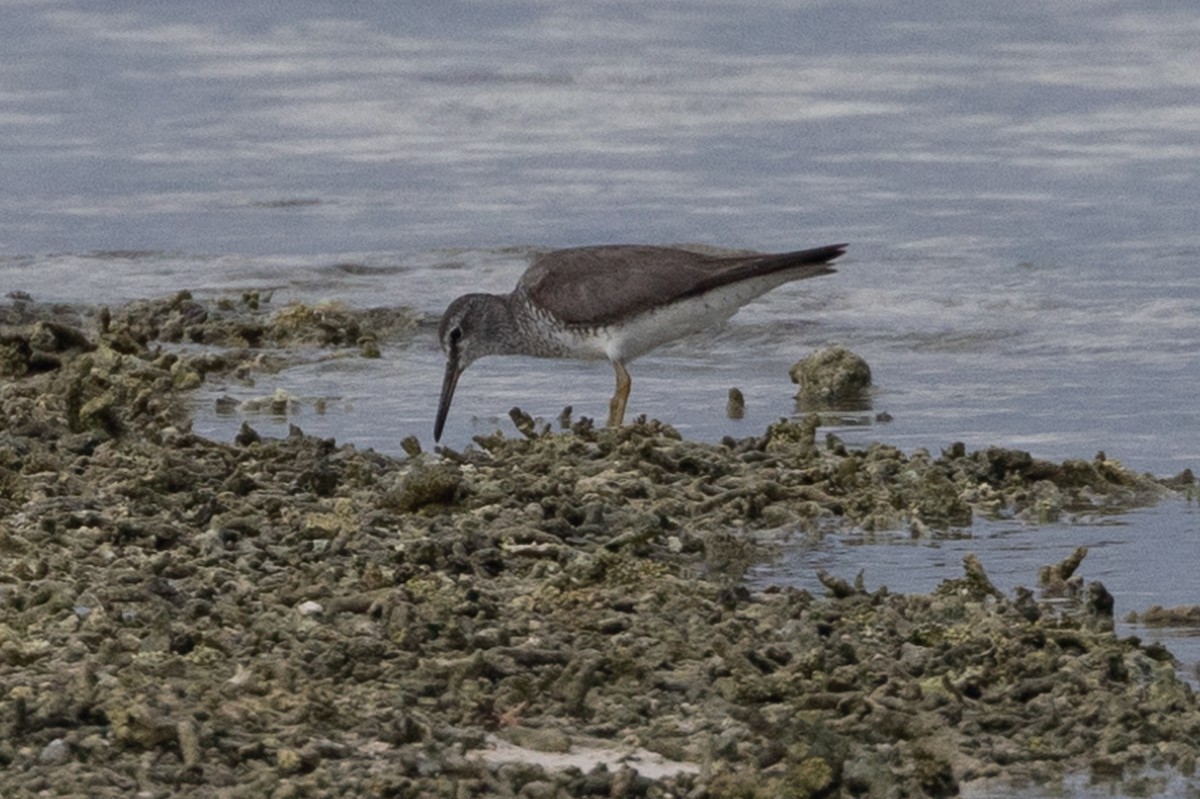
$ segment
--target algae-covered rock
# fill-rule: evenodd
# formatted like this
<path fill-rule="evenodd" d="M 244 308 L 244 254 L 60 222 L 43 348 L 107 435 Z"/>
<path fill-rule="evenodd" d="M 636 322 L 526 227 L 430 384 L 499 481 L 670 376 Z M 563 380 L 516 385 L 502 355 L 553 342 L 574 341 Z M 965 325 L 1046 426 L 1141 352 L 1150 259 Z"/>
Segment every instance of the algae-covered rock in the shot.
<path fill-rule="evenodd" d="M 57 369 L 63 364 L 62 355 L 70 353 L 91 352 L 96 346 L 80 328 L 54 321 L 39 319 L 30 326 L 20 325 L 10 328 L 0 323 L 0 376 L 17 377 Z"/>
<path fill-rule="evenodd" d="M 116 349 L 131 353 L 154 342 L 189 342 L 231 347 L 293 347 L 302 345 L 355 348 L 365 357 L 378 357 L 381 342 L 411 336 L 420 317 L 414 310 L 403 308 L 354 309 L 337 302 L 309 304 L 294 303 L 274 310 L 270 305 L 271 296 L 248 291 L 240 297 L 211 300 L 195 297 L 191 292 L 182 291 L 169 298 L 134 302 L 112 313 L 103 331 L 103 337 Z"/>
<path fill-rule="evenodd" d="M 408 513 L 416 512 L 428 506 L 441 506 L 453 504 L 465 486 L 460 469 L 456 464 L 445 462 L 435 462 L 416 458 L 411 464 L 387 497 L 388 505 L 401 512 Z"/>
<path fill-rule="evenodd" d="M 1158 627 L 1172 627 L 1176 626 L 1190 628 L 1200 626 L 1200 605 L 1191 605 L 1166 608 L 1160 605 L 1153 605 L 1141 613 L 1131 612 L 1126 620 L 1132 623 L 1140 623 L 1147 626 Z"/>
<path fill-rule="evenodd" d="M 870 408 L 869 390 L 872 384 L 871 371 L 866 361 L 860 356 L 842 347 L 835 346 L 816 351 L 792 366 L 789 372 L 793 382 L 800 386 L 797 396 L 797 405 L 806 410 L 865 410 Z"/>
<path fill-rule="evenodd" d="M 735 387 L 729 389 L 726 408 L 726 414 L 729 419 L 738 420 L 745 418 L 746 406 L 746 402 L 743 392 L 739 389 Z"/>

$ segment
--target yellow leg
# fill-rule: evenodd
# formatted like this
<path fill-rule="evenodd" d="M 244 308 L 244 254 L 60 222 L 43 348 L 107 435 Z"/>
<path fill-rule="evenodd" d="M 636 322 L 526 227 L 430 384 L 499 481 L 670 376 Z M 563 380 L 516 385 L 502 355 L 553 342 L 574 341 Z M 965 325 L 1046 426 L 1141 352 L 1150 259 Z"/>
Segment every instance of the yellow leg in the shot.
<path fill-rule="evenodd" d="M 628 398 L 631 388 L 631 378 L 622 363 L 614 361 L 613 365 L 616 373 L 616 391 L 610 402 L 610 412 L 607 426 L 614 427 L 622 426 Z"/>

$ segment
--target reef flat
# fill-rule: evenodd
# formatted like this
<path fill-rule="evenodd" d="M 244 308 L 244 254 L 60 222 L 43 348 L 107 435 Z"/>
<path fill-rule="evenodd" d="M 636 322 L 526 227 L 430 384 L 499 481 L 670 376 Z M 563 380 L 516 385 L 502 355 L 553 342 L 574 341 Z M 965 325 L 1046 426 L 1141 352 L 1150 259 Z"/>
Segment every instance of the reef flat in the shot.
<path fill-rule="evenodd" d="M 1105 456 L 1053 464 L 1007 448 L 906 453 L 882 443 L 857 451 L 820 432 L 818 417 L 775 423 L 759 436 L 710 444 L 687 441 L 666 424 L 642 420 L 613 431 L 580 419 L 553 433 L 514 411 L 520 437 L 481 436 L 470 449 L 394 457 L 302 434 L 267 439 L 248 426 L 229 444 L 190 432 L 188 393 L 214 374 L 279 367 L 294 346 L 338 347 L 368 357 L 417 325 L 408 312 L 295 307 L 273 310 L 256 295 L 206 303 L 185 294 L 113 309 L 44 308 L 22 301 L 0 309 L 0 761 L 4 795 L 574 797 L 954 796 L 977 781 L 1050 784 L 1077 772 L 1146 792 L 1160 767 L 1192 775 L 1200 739 L 1200 707 L 1165 649 L 1113 634 L 1111 596 L 1086 575 L 1084 552 L 1029 578 L 1042 589 L 1003 594 L 974 557 L 930 595 L 902 595 L 824 574 L 824 596 L 783 586 L 751 593 L 741 578 L 760 555 L 754 530 L 911 529 L 969 525 L 977 516 L 1018 516 L 1036 521 L 1155 502 L 1190 484 L 1190 474 L 1167 481 L 1133 473 Z M 209 345 L 202 353 L 171 346 L 181 342 Z"/>

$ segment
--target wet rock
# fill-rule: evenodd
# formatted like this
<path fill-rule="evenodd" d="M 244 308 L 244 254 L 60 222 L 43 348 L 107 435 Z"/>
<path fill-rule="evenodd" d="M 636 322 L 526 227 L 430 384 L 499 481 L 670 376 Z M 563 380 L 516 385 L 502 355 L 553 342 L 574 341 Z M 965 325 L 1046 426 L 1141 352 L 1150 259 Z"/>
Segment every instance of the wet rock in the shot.
<path fill-rule="evenodd" d="M 859 572 L 853 587 L 843 579 L 830 574 L 821 569 L 817 574 L 818 579 L 830 592 L 832 596 L 839 599 L 866 593 L 862 578 L 863 572 Z"/>
<path fill-rule="evenodd" d="M 1148 626 L 1177 627 L 1193 627 L 1200 626 L 1200 605 L 1192 605 L 1167 608 L 1160 605 L 1153 605 L 1142 613 L 1131 612 L 1126 619 L 1132 623 L 1140 623 Z"/>
<path fill-rule="evenodd" d="M 534 419 L 528 414 L 524 412 L 518 407 L 513 407 L 509 412 L 510 417 L 518 431 L 527 438 L 534 439 L 538 438 L 548 433 L 548 428 L 540 431 L 537 428 Z"/>
<path fill-rule="evenodd" d="M 1085 610 L 1086 614 L 1092 617 L 1096 623 L 1112 627 L 1115 602 L 1114 598 L 1099 581 L 1087 583 Z"/>
<path fill-rule="evenodd" d="M 797 404 L 807 410 L 862 410 L 870 407 L 869 392 L 871 384 L 871 371 L 865 360 L 856 354 L 842 347 L 835 346 L 816 351 L 792 366 L 789 372 L 793 382 L 801 386 L 797 395 Z"/>
<path fill-rule="evenodd" d="M 33 351 L 27 336 L 13 335 L 0 335 L 0 376 L 9 377 L 20 377 L 32 372 L 58 368 L 61 362 L 57 359 L 39 362 L 34 360 Z"/>
<path fill-rule="evenodd" d="M 32 349 L 50 353 L 61 353 L 73 351 L 80 352 L 86 352 L 94 350 L 96 345 L 91 342 L 83 331 L 75 327 L 56 322 L 43 320 L 35 323 L 29 334 L 29 342 Z"/>
<path fill-rule="evenodd" d="M 234 443 L 240 446 L 248 446 L 261 441 L 261 437 L 247 422 L 243 422 L 239 430 L 234 439 Z"/>
<path fill-rule="evenodd" d="M 92 351 L 97 347 L 80 328 L 46 316 L 52 312 L 44 308 L 38 313 L 28 315 L 33 321 L 30 325 L 6 323 L 0 316 L 0 376 L 16 377 L 44 372 L 60 368 L 63 362 L 62 356 Z"/>
<path fill-rule="evenodd" d="M 1038 581 L 1045 595 L 1055 597 L 1068 595 L 1077 590 L 1070 582 L 1072 577 L 1086 556 L 1088 551 L 1087 547 L 1079 547 L 1070 555 L 1058 564 L 1044 566 L 1039 572 Z"/>
<path fill-rule="evenodd" d="M 998 599 L 1004 599 L 1004 595 L 994 585 L 987 576 L 982 563 L 976 555 L 968 553 L 963 559 L 965 573 L 963 578 L 944 581 L 938 589 L 939 593 L 951 593 L 977 601 L 981 601 L 989 598 Z"/>
<path fill-rule="evenodd" d="M 728 397 L 726 409 L 726 414 L 728 418 L 735 420 L 743 419 L 745 415 L 745 398 L 742 392 L 736 388 L 731 388 L 728 393 Z"/>

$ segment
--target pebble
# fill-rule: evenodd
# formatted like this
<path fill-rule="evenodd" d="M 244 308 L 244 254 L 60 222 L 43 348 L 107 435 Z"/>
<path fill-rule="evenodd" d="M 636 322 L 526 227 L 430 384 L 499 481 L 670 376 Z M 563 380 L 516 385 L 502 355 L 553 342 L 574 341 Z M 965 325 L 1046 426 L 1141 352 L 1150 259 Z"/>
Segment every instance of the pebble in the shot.
<path fill-rule="evenodd" d="M 297 607 L 297 611 L 303 616 L 309 617 L 314 616 L 318 616 L 324 613 L 324 606 L 320 603 L 312 600 L 308 600 L 300 603 Z"/>
<path fill-rule="evenodd" d="M 37 758 L 40 763 L 47 765 L 61 765 L 67 762 L 70 758 L 70 751 L 66 741 L 62 738 L 55 738 L 47 744 L 39 753 Z"/>

